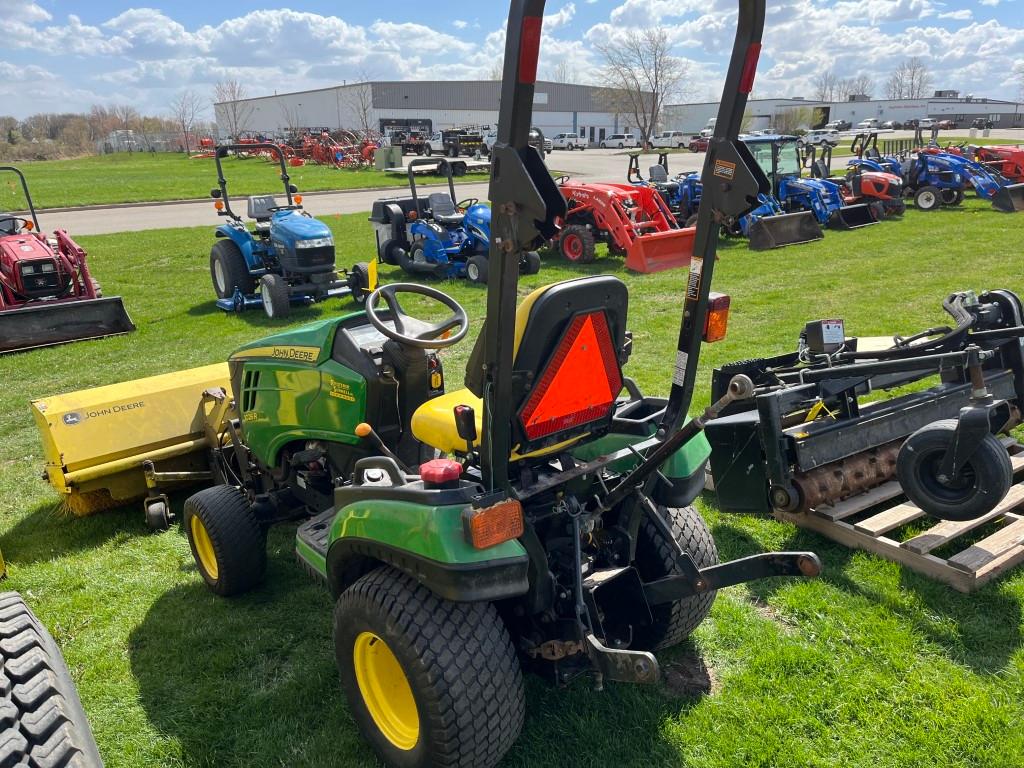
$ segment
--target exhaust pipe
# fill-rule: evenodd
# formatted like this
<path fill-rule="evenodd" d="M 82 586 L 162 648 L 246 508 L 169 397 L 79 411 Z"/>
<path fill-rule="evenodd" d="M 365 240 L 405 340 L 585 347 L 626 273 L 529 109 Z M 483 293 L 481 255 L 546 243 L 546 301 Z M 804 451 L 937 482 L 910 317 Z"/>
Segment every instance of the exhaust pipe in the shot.
<path fill-rule="evenodd" d="M 1009 213 L 1018 212 L 1024 210 L 1024 183 L 1005 186 L 997 190 L 992 199 L 992 207 L 1000 211 Z"/>
<path fill-rule="evenodd" d="M 798 213 L 772 215 L 758 218 L 750 227 L 748 234 L 748 245 L 751 250 L 762 251 L 824 239 L 823 230 L 811 211 L 803 211 Z"/>
<path fill-rule="evenodd" d="M 856 204 L 842 207 L 833 212 L 829 218 L 828 224 L 830 228 L 845 230 L 855 229 L 879 223 L 877 218 L 873 214 L 868 204 Z"/>
<path fill-rule="evenodd" d="M 121 297 L 106 297 L 76 301 L 47 302 L 43 301 L 0 313 L 0 354 L 22 351 L 76 341 L 94 339 L 131 332 L 136 328 L 123 306 Z"/>

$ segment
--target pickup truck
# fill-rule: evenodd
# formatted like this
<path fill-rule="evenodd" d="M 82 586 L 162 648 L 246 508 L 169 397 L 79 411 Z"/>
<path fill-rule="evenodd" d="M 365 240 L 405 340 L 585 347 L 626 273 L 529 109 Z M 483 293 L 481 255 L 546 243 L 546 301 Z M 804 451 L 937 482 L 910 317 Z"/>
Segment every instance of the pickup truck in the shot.
<path fill-rule="evenodd" d="M 424 143 L 424 155 L 438 154 L 450 157 L 457 157 L 463 154 L 472 156 L 478 151 L 485 151 L 484 140 L 480 133 L 461 129 L 437 131 Z"/>
<path fill-rule="evenodd" d="M 552 137 L 551 142 L 553 149 L 563 149 L 571 151 L 577 149 L 586 150 L 586 140 L 575 133 L 571 132 L 565 133 L 559 133 Z"/>

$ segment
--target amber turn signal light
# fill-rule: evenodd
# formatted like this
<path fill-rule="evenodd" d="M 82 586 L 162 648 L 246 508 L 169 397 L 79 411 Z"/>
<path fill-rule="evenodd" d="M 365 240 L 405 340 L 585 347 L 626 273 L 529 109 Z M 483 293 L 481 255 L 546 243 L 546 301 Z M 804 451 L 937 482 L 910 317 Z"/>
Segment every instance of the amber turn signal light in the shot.
<path fill-rule="evenodd" d="M 295 204 L 297 205 L 301 205 L 303 198 L 301 195 L 294 195 L 293 198 Z"/>
<path fill-rule="evenodd" d="M 215 201 L 214 206 L 217 211 L 221 211 L 224 209 L 224 205 L 223 201 L 219 200 Z"/>
<path fill-rule="evenodd" d="M 725 294 L 712 292 L 709 295 L 703 335 L 703 342 L 712 343 L 720 340 L 726 337 L 730 302 L 730 297 Z"/>
<path fill-rule="evenodd" d="M 507 499 L 489 507 L 477 509 L 469 509 L 463 512 L 464 531 L 467 540 L 475 549 L 484 549 L 521 536 L 524 529 L 522 506 L 517 500 Z"/>

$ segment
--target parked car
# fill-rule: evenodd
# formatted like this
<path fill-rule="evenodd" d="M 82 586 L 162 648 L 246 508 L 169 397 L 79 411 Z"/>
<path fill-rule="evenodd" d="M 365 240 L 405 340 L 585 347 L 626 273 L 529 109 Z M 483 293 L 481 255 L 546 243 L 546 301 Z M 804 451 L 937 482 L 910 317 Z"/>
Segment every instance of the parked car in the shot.
<path fill-rule="evenodd" d="M 700 152 L 707 152 L 709 145 L 709 138 L 702 136 L 695 136 L 689 142 L 688 147 L 690 151 L 695 153 Z"/>
<path fill-rule="evenodd" d="M 955 120 L 945 119 L 938 122 L 938 128 L 941 130 L 951 130 L 957 128 L 957 124 Z"/>
<path fill-rule="evenodd" d="M 843 131 L 849 130 L 853 124 L 846 120 L 838 119 L 829 122 L 825 124 L 824 129 L 830 130 Z"/>
<path fill-rule="evenodd" d="M 993 121 L 983 117 L 978 117 L 980 118 L 975 118 L 972 122 L 971 127 L 977 129 L 991 129 L 994 125 Z"/>
<path fill-rule="evenodd" d="M 930 129 L 935 125 L 936 121 L 930 118 L 924 118 L 917 121 L 920 128 L 925 129 Z"/>
<path fill-rule="evenodd" d="M 689 141 L 690 135 L 681 131 L 663 131 L 651 139 L 651 146 L 655 148 L 682 148 L 688 145 Z"/>
<path fill-rule="evenodd" d="M 880 124 L 879 120 L 875 118 L 871 118 L 860 121 L 857 125 L 857 129 L 862 130 L 870 130 L 878 128 Z"/>
<path fill-rule="evenodd" d="M 586 147 L 586 140 L 582 138 L 577 134 L 573 132 L 556 134 L 551 140 L 552 149 L 562 149 L 572 151 L 576 149 L 584 150 Z"/>
<path fill-rule="evenodd" d="M 638 144 L 636 137 L 630 134 L 613 134 L 600 142 L 600 148 L 636 148 Z"/>
<path fill-rule="evenodd" d="M 886 129 L 896 130 L 900 130 L 903 128 L 903 124 L 898 121 L 889 120 L 882 123 L 881 128 Z"/>
<path fill-rule="evenodd" d="M 802 146 L 809 145 L 824 147 L 826 145 L 837 146 L 840 142 L 840 135 L 838 130 L 832 129 L 816 129 L 808 132 L 798 139 L 798 145 Z"/>

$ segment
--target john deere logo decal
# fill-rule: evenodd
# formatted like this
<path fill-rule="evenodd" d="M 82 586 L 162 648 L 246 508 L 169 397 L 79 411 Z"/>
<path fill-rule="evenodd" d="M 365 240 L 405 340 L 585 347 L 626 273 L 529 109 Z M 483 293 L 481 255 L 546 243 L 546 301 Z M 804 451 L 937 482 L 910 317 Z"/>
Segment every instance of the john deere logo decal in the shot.
<path fill-rule="evenodd" d="M 76 412 L 70 412 L 63 415 L 62 419 L 64 424 L 69 426 L 78 424 L 81 420 L 81 415 Z"/>

